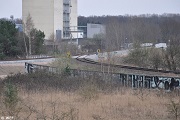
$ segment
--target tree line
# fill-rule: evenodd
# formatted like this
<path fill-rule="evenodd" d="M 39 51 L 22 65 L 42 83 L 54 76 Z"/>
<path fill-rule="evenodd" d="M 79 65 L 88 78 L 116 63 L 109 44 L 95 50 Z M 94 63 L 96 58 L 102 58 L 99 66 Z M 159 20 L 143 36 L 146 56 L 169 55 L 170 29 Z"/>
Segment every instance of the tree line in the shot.
<path fill-rule="evenodd" d="M 156 68 L 156 69 L 161 68 L 165 69 L 176 70 L 180 68 L 179 62 L 180 58 L 180 50 L 179 52 L 180 44 L 180 15 L 178 14 L 148 15 L 130 16 L 131 15 L 122 16 L 92 16 L 88 17 L 80 16 L 78 18 L 78 26 L 84 26 L 88 23 L 92 23 L 103 24 L 106 26 L 106 34 L 97 34 L 94 36 L 93 43 L 88 43 L 92 49 L 93 44 L 94 45 L 98 46 L 95 48 L 101 48 L 101 50 L 108 51 L 124 49 L 128 43 L 134 43 L 135 48 L 133 52 L 130 54 L 129 59 L 126 59 L 126 62 L 129 61 L 129 63 L 137 65 L 141 63 L 140 65 Z M 34 28 L 33 20 L 29 14 L 24 24 L 20 19 L 13 20 L 12 19 L 0 19 L 0 58 L 2 59 L 5 57 L 14 57 L 20 55 L 29 56 L 27 55 L 38 54 L 44 52 L 43 44 L 45 36 L 43 32 Z M 151 55 L 154 50 L 152 50 L 150 52 L 143 49 L 140 49 L 136 46 L 140 46 L 141 43 L 159 43 L 162 42 L 167 43 L 167 49 L 156 50 L 155 54 Z M 19 32 L 16 28 L 15 23 L 22 23 L 23 25 L 24 32 Z"/>
<path fill-rule="evenodd" d="M 78 24 L 83 26 L 89 23 L 93 23 L 102 24 L 106 26 L 106 33 L 103 35 L 95 35 L 93 38 L 100 41 L 99 47 L 103 48 L 106 51 L 119 50 L 125 48 L 128 43 L 133 43 L 134 49 L 130 53 L 126 59 L 124 59 L 124 62 L 130 64 L 157 69 L 180 70 L 180 62 L 179 64 L 180 58 L 180 14 L 172 14 L 154 15 L 147 14 L 145 15 L 133 16 L 129 15 L 123 16 L 92 16 L 88 17 L 80 16 L 78 18 Z M 143 43 L 154 43 L 152 44 L 161 43 L 167 43 L 167 48 L 158 48 L 160 49 L 152 48 L 141 48 L 139 45 Z"/>
<path fill-rule="evenodd" d="M 0 59 L 5 59 L 23 56 L 28 56 L 30 55 L 43 53 L 43 46 L 45 35 L 43 34 L 45 33 L 40 30 L 38 30 L 35 28 L 34 27 L 32 18 L 29 16 L 28 15 L 26 22 L 22 24 L 23 23 L 20 19 L 13 20 L 13 18 L 9 19 L 3 19 L 5 18 L 0 19 Z M 18 31 L 18 30 L 15 23 L 21 24 L 23 25 L 23 31 Z"/>
<path fill-rule="evenodd" d="M 78 25 L 80 26 L 84 26 L 88 24 L 86 23 L 93 23 L 102 24 L 106 26 L 106 45 L 109 41 L 111 43 L 113 48 L 110 49 L 120 49 L 120 47 L 124 46 L 125 43 L 141 42 L 142 43 L 156 43 L 163 42 L 167 43 L 169 41 L 168 40 L 172 39 L 172 36 L 177 36 L 178 33 L 179 35 L 180 25 L 180 15 L 178 14 L 166 14 L 160 15 L 152 14 L 145 14 L 147 15 L 132 16 L 128 15 L 124 16 L 92 16 L 88 17 L 80 16 L 78 18 Z"/>

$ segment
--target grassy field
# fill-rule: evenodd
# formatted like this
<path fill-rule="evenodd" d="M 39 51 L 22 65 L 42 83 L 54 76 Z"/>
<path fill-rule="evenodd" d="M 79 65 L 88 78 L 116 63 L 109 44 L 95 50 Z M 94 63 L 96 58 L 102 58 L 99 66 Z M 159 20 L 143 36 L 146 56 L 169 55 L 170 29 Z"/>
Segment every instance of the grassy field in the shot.
<path fill-rule="evenodd" d="M 59 75 L 41 72 L 27 75 L 23 75 L 19 74 L 7 77 L 6 79 L 0 81 L 0 91 L 1 95 L 0 104 L 0 117 L 7 116 L 13 116 L 13 120 L 179 120 L 180 117 L 179 114 L 180 107 L 179 106 L 180 99 L 178 91 L 167 93 L 163 91 L 159 90 L 152 90 L 142 89 L 132 90 L 132 89 L 123 87 L 117 83 L 104 81 L 100 79 L 93 79 L 89 76 L 85 80 L 80 77 L 73 78 L 63 73 Z"/>

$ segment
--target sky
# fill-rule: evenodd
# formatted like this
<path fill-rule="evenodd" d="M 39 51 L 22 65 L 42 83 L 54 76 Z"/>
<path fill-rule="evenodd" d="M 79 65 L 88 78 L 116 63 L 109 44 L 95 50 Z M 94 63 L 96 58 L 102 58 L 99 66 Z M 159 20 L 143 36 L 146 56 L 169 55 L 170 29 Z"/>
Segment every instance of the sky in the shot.
<path fill-rule="evenodd" d="M 180 14 L 180 0 L 78 0 L 78 15 L 85 16 L 90 16 L 94 15 L 98 16 L 107 15 L 124 15 L 128 14 L 131 15 L 150 14 L 154 14 L 173 13 Z M 16 18 L 21 18 L 22 16 L 22 0 L 0 0 L 0 18 L 8 18 L 12 15 Z"/>

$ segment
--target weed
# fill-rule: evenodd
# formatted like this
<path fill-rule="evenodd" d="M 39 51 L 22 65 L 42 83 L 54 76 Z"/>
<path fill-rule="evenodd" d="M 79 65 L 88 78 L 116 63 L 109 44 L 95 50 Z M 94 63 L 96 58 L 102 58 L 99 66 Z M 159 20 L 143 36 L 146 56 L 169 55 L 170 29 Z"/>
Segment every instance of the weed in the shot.
<path fill-rule="evenodd" d="M 98 92 L 99 94 L 98 89 L 95 85 L 85 85 L 87 86 L 83 86 L 80 90 L 80 92 L 79 92 L 83 99 L 86 100 L 97 99 L 98 97 Z"/>
<path fill-rule="evenodd" d="M 168 103 L 168 107 L 167 107 L 169 115 L 171 116 L 169 117 L 175 118 L 173 119 L 178 120 L 178 118 L 180 114 L 179 112 L 180 108 L 180 104 L 175 102 L 176 101 L 171 100 L 170 103 L 169 105 Z"/>
<path fill-rule="evenodd" d="M 95 120 L 105 120 L 99 115 L 92 115 L 92 118 Z"/>
<path fill-rule="evenodd" d="M 149 94 L 150 93 L 146 90 L 142 88 L 140 88 L 134 91 L 134 95 L 135 95 L 142 101 L 144 101 L 146 98 L 147 100 L 147 98 Z"/>

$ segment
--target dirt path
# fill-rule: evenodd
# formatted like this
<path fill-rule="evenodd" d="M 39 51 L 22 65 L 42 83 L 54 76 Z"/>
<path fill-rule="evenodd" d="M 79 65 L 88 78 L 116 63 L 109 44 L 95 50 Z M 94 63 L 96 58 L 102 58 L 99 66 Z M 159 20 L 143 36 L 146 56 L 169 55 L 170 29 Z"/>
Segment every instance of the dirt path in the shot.
<path fill-rule="evenodd" d="M 14 64 L 11 63 L 9 64 L 0 64 L 0 78 L 4 78 L 9 75 L 20 73 L 25 73 L 25 63 L 12 63 Z M 49 62 L 32 62 L 35 64 L 45 65 L 49 64 Z"/>
<path fill-rule="evenodd" d="M 6 75 L 10 74 L 23 73 L 24 71 L 24 66 L 0 66 L 0 75 Z"/>
<path fill-rule="evenodd" d="M 1 64 L 0 67 L 0 78 L 3 78 L 7 76 L 8 75 L 20 73 L 24 73 L 24 64 L 20 63 L 22 64 L 3 64 L 5 65 Z"/>

